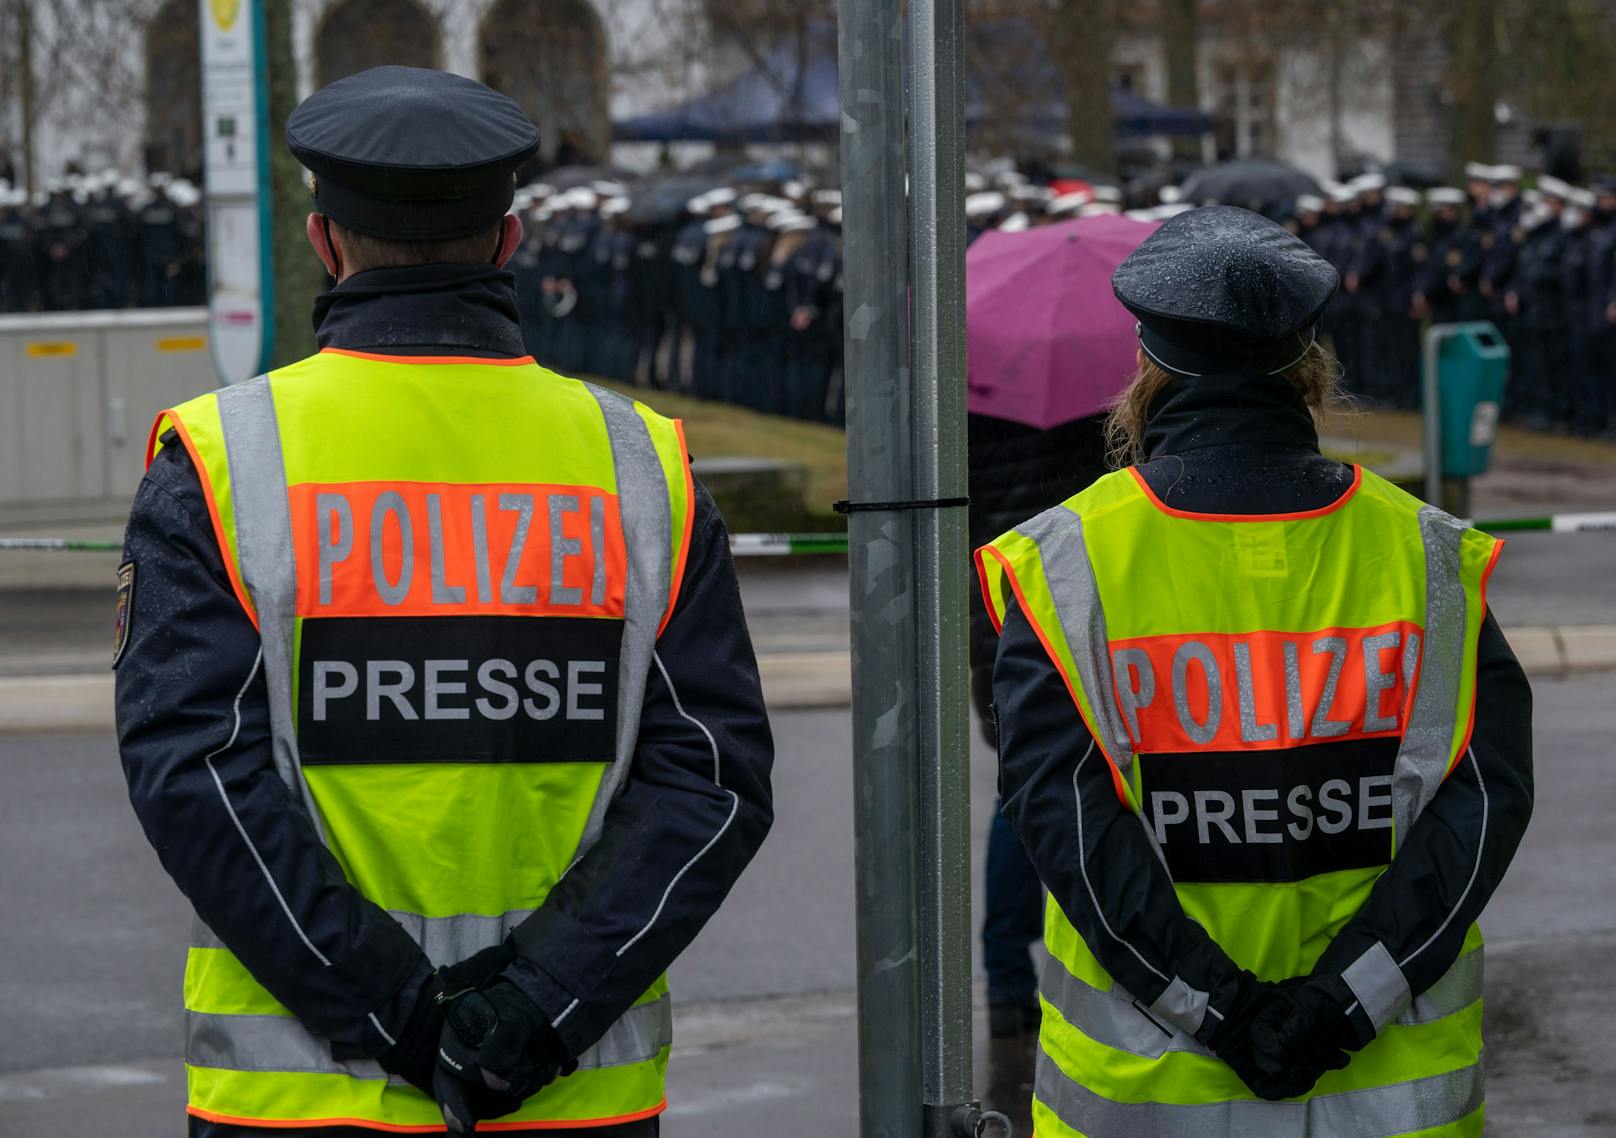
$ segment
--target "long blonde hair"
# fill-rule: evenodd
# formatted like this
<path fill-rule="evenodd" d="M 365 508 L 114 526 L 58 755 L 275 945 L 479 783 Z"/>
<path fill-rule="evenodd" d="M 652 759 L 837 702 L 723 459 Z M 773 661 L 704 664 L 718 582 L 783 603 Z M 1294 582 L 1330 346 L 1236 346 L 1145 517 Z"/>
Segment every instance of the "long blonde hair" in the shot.
<path fill-rule="evenodd" d="M 1162 391 L 1183 378 L 1164 369 L 1146 356 L 1141 365 L 1115 403 L 1107 418 L 1104 431 L 1108 463 L 1116 470 L 1143 461 L 1143 436 L 1149 410 Z M 1329 350 L 1315 342 L 1300 361 L 1281 374 L 1301 393 L 1317 424 L 1326 413 L 1336 413 L 1349 408 L 1340 390 L 1341 365 Z"/>

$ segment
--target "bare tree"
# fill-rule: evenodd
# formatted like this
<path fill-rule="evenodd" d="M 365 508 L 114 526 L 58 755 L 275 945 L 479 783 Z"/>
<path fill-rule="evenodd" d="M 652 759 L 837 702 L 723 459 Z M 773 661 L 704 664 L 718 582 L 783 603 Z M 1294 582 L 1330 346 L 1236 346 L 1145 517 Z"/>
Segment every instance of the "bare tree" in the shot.
<path fill-rule="evenodd" d="M 1110 103 L 1110 65 L 1113 42 L 1113 0 L 1056 0 L 1052 44 L 1065 76 L 1068 133 L 1073 161 L 1102 177 L 1115 177 L 1116 169 L 1113 116 Z"/>

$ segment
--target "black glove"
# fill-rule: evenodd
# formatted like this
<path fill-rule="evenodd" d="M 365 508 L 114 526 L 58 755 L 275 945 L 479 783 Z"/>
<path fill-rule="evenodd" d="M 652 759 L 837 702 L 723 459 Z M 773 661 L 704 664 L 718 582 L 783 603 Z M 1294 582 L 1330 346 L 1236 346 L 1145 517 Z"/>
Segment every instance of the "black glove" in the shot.
<path fill-rule="evenodd" d="M 500 980 L 482 989 L 465 991 L 444 998 L 445 1019 L 438 1052 L 438 1067 L 433 1080 L 434 1093 L 451 1134 L 471 1133 L 479 1119 L 497 1118 L 515 1111 L 525 1100 L 558 1077 L 576 1071 L 577 1065 L 542 1011 L 511 982 Z"/>
<path fill-rule="evenodd" d="M 1246 1086 L 1263 1099 L 1276 1101 L 1307 1093 L 1326 1070 L 1346 1066 L 1345 1055 L 1338 1062 L 1328 1061 L 1321 1051 L 1292 1054 L 1272 1029 L 1257 1031 L 1258 1023 L 1268 1024 L 1273 1007 L 1282 1006 L 1292 993 L 1304 988 L 1307 982 L 1297 978 L 1277 983 L 1260 981 L 1247 974 L 1210 1043 L 1214 1053 L 1232 1068 Z"/>
<path fill-rule="evenodd" d="M 1345 1012 L 1355 1000 L 1349 987 L 1338 976 L 1315 976 L 1280 993 L 1259 1012 L 1251 1026 L 1252 1049 L 1258 1066 L 1268 1075 L 1277 1078 L 1314 1072 L 1305 1089 L 1310 1088 L 1325 1071 L 1345 1068 L 1350 1054 L 1366 1043 Z"/>
<path fill-rule="evenodd" d="M 515 960 L 515 950 L 507 941 L 478 952 L 463 962 L 437 969 L 421 986 L 407 1023 L 398 1034 L 395 1044 L 377 1058 L 384 1070 L 402 1076 L 418 1089 L 429 1095 L 433 1095 L 433 1074 L 436 1069 L 444 1019 L 443 997 L 479 987 L 490 982 Z"/>

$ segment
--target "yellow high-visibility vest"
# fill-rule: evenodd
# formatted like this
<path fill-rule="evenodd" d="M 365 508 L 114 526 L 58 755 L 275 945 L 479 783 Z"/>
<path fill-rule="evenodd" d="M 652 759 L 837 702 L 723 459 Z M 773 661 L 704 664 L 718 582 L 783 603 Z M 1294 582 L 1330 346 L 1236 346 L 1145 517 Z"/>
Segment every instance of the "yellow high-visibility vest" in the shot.
<path fill-rule="evenodd" d="M 152 449 L 171 425 L 197 465 L 230 581 L 261 636 L 276 765 L 352 884 L 400 922 L 439 966 L 495 944 L 540 905 L 564 872 L 595 840 L 632 759 L 655 639 L 674 608 L 691 534 L 693 487 L 680 425 L 639 404 L 517 359 L 387 356 L 327 350 L 294 365 L 164 411 L 152 429 Z M 444 1129 L 430 1098 L 368 1061 L 339 1061 L 198 921 L 185 975 L 189 1112 L 202 1118 L 254 1126 L 343 1125 L 412 1132 Z M 672 1018 L 664 976 L 562 1077 L 493 1128 L 595 1126 L 647 1117 L 661 1111 Z M 311 945 L 309 968 L 328 966 Z"/>
<path fill-rule="evenodd" d="M 1206 515 L 1168 508 L 1132 468 L 1114 473 L 977 551 L 987 608 L 1001 624 L 1012 595 L 1060 673 L 1124 804 L 1135 813 L 1168 868 L 1182 907 L 1237 964 L 1270 981 L 1306 974 L 1364 901 L 1404 835 L 1469 748 L 1486 581 L 1502 545 L 1360 469 L 1340 501 L 1321 509 L 1280 516 Z M 1477 1135 L 1482 1130 L 1481 935 L 1473 926 L 1451 971 L 1414 999 L 1396 959 L 1378 943 L 1343 974 L 1379 1032 L 1342 1070 L 1326 1073 L 1308 1095 L 1278 1104 L 1260 1100 L 1194 1036 L 1208 1011 L 1208 996 L 1177 976 L 1160 975 L 1162 993 L 1148 1006 L 1117 985 L 1051 896 L 1046 913 L 1040 996 L 1043 1016 L 1032 1113 L 1039 1138 L 1254 1134 L 1316 1138 Z M 1377 737 L 1396 741 L 1395 758 L 1374 770 L 1317 744 Z"/>

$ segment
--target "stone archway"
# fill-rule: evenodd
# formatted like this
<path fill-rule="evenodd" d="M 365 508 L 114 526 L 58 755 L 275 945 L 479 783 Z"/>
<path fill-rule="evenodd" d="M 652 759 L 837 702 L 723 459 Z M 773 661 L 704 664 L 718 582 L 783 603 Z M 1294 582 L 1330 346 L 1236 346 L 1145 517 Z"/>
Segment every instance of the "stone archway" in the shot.
<path fill-rule="evenodd" d="M 419 0 L 337 0 L 323 13 L 315 33 L 315 60 L 318 85 L 322 86 L 339 79 L 373 67 L 390 64 L 431 68 L 441 67 L 441 40 L 439 22 Z"/>
<path fill-rule="evenodd" d="M 144 157 L 148 172 L 163 171 L 201 183 L 203 162 L 202 109 L 200 58 L 199 6 L 195 0 L 167 0 L 148 21 L 145 34 L 145 92 L 146 114 Z"/>
<path fill-rule="evenodd" d="M 607 37 L 600 18 L 590 0 L 495 0 L 481 21 L 479 39 L 479 69 L 481 81 L 515 99 L 538 126 L 542 137 L 539 165 L 600 164 L 609 160 L 611 139 Z"/>

